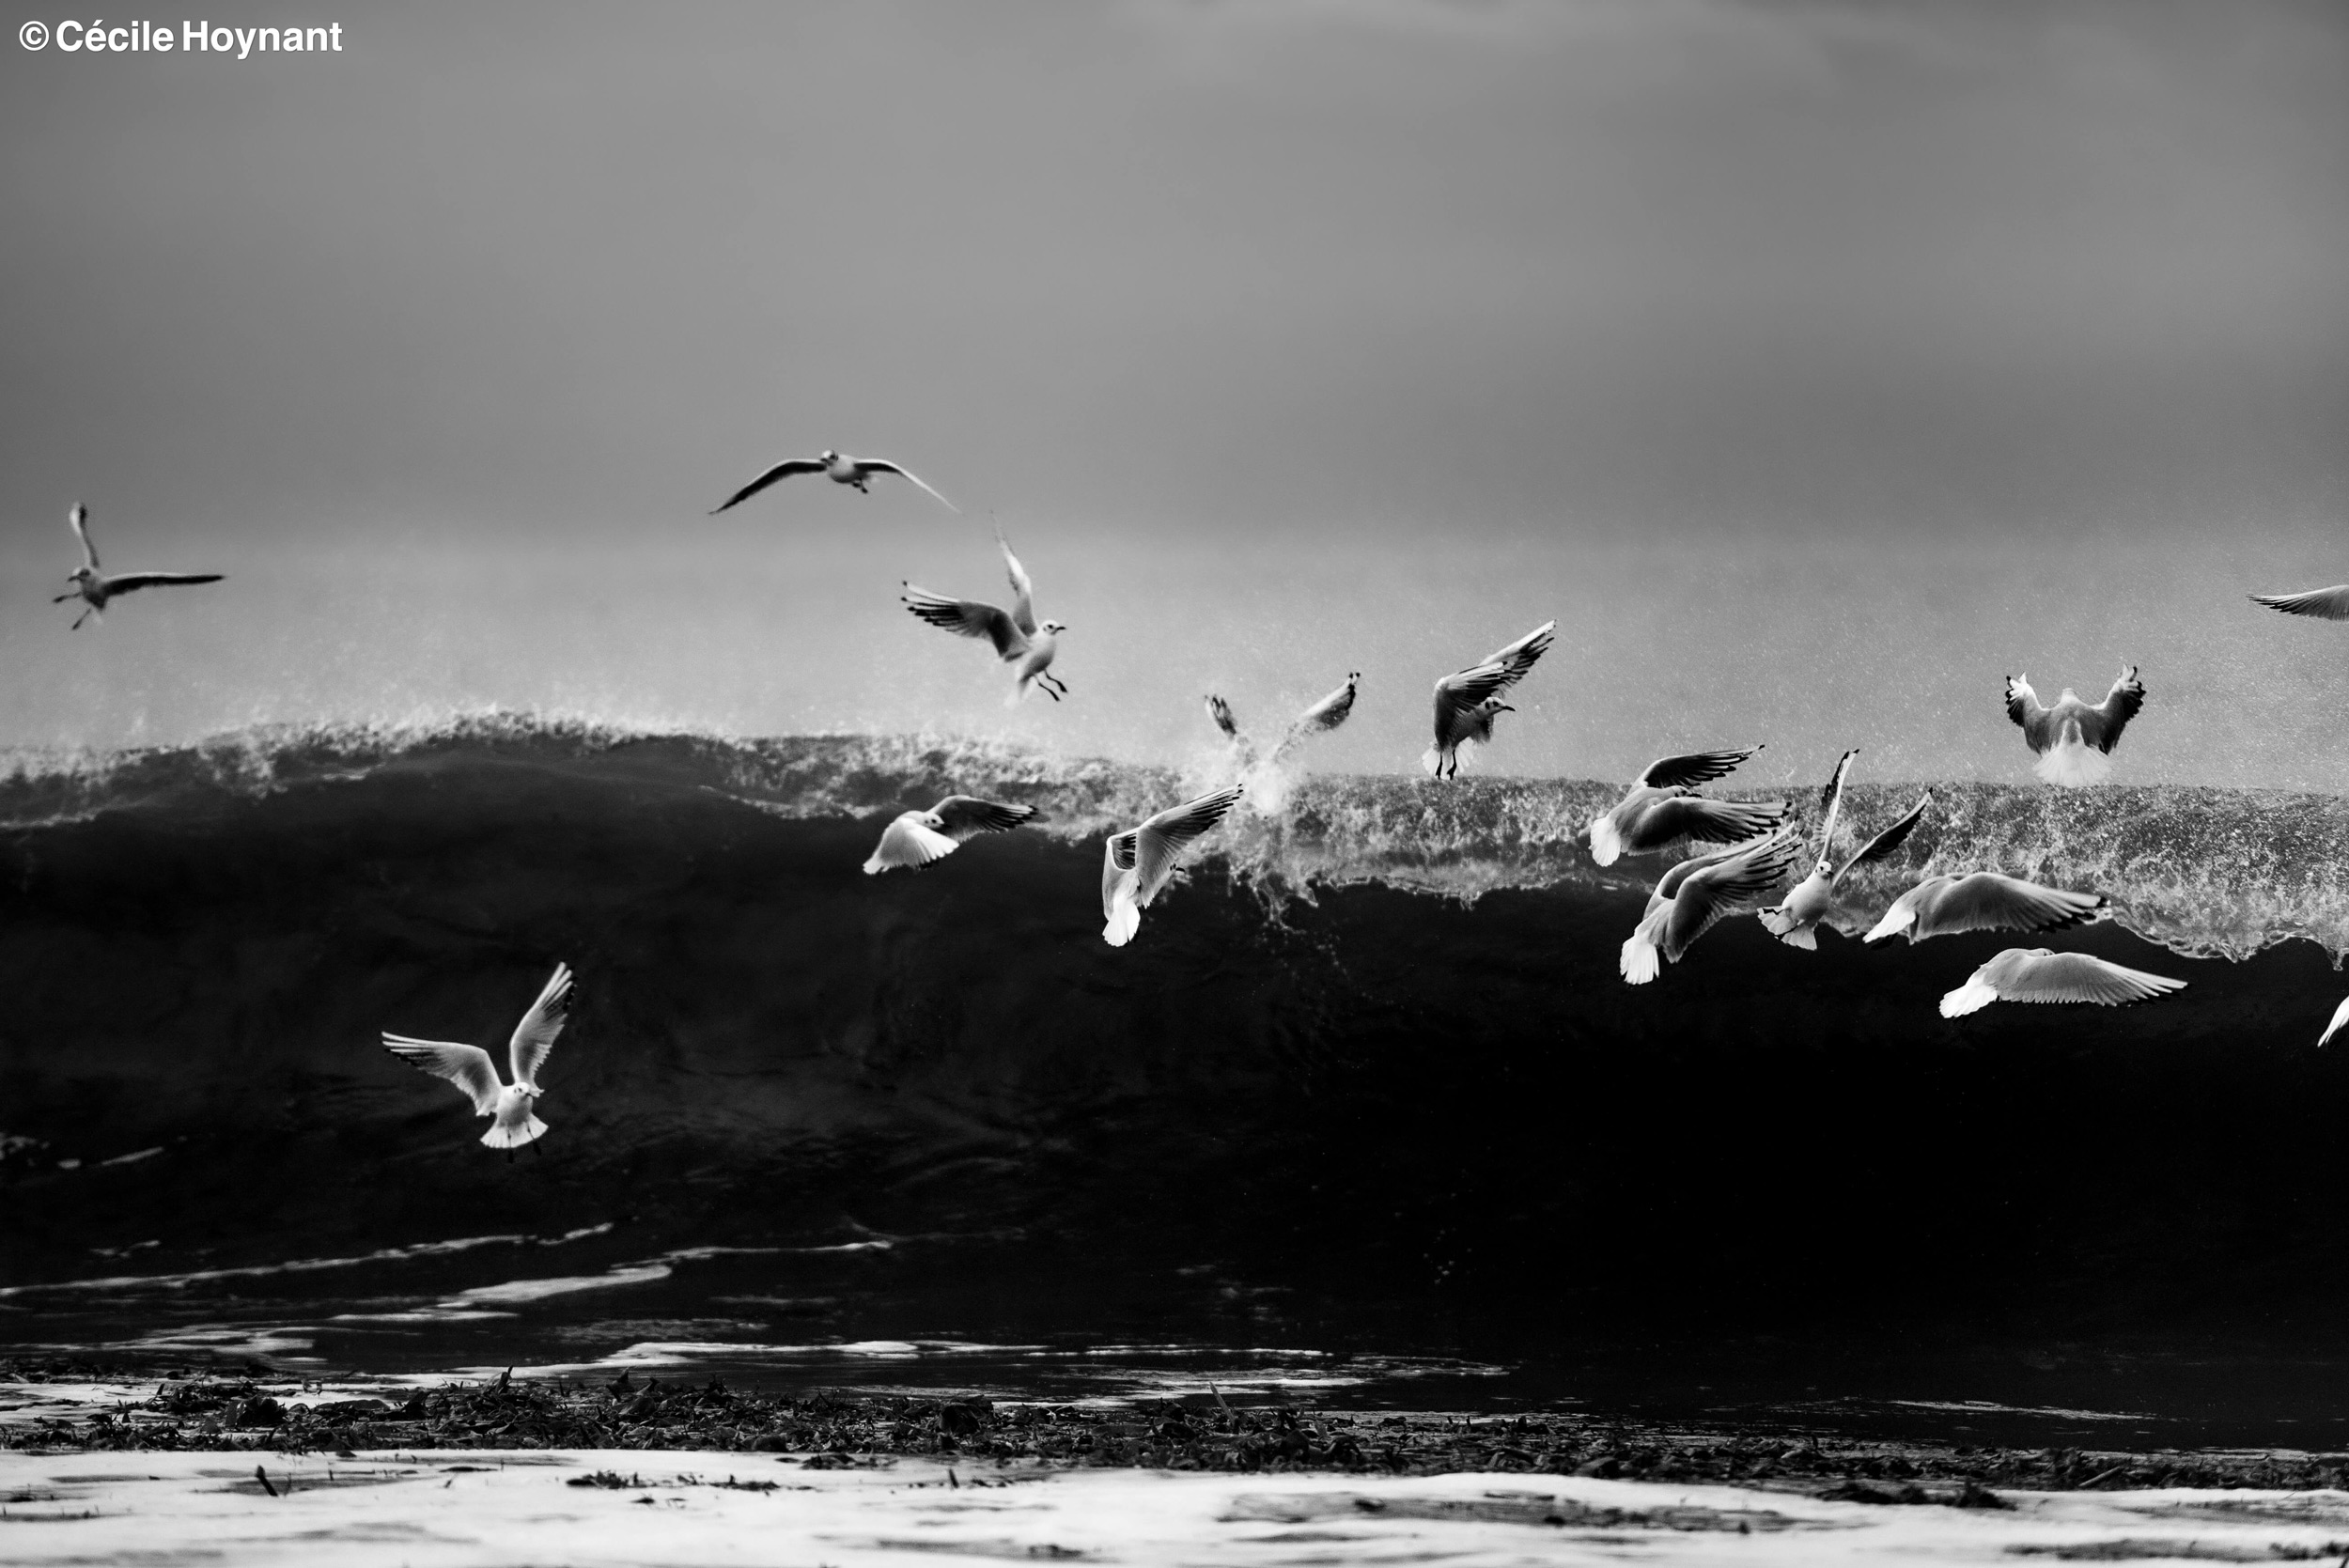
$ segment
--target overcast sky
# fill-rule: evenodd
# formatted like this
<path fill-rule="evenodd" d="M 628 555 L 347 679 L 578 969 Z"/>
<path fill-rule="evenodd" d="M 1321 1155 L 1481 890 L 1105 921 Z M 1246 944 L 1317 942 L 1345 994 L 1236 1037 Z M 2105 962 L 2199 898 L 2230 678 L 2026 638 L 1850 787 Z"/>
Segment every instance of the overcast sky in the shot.
<path fill-rule="evenodd" d="M 237 61 L 204 54 L 0 56 L 0 745 L 171 738 L 261 718 L 407 716 L 444 705 L 565 705 L 630 721 L 754 728 L 936 723 L 1069 749 L 1160 755 L 1190 742 L 1205 682 L 1236 687 L 1263 708 L 1377 669 L 1390 697 L 1332 756 L 1363 768 L 1410 765 L 1429 682 L 1553 614 L 1563 626 L 1550 724 L 1526 724 L 1506 765 L 1522 771 L 1621 772 L 1687 734 L 1766 711 L 1809 747 L 1807 691 L 1848 702 L 1905 678 L 1971 706 L 2009 668 L 2099 690 L 2123 657 L 2147 661 L 2150 735 L 2166 693 L 2248 682 L 2348 701 L 2349 638 L 2248 616 L 2244 589 L 2349 580 L 2349 12 L 2335 5 L 1719 3 L 244 7 L 211 21 L 343 23 L 344 52 Z M 1075 706 L 1007 718 L 979 650 L 915 626 L 895 606 L 897 581 L 992 592 L 991 510 L 1069 622 Z M 86 501 L 112 565 L 229 570 L 221 587 L 126 599 L 96 633 L 46 604 L 73 563 L 66 506 Z M 716 520 L 701 514 L 773 458 L 827 445 L 904 460 L 964 508 L 961 520 L 903 488 L 868 498 L 795 480 Z M 1873 722 L 1913 772 L 2015 771 L 1994 702 L 1957 729 L 1930 707 Z M 2164 776 L 2256 783 L 2176 699 Z M 1925 620 L 1974 638 L 1917 675 L 1894 643 Z M 2125 613 L 2072 597 L 2127 549 Z M 1749 580 L 1768 603 L 1737 602 L 1690 627 L 1689 597 Z"/>

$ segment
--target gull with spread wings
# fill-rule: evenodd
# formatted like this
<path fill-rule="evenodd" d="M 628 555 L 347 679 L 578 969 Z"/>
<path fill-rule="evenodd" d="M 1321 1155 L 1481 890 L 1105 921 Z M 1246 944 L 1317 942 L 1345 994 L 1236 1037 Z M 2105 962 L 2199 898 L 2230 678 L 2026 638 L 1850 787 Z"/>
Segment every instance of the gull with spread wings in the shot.
<path fill-rule="evenodd" d="M 99 556 L 87 528 L 88 509 L 78 503 L 70 509 L 70 521 L 85 553 L 85 564 L 68 576 L 76 586 L 71 592 L 53 598 L 53 604 L 79 598 L 86 605 L 69 629 L 76 629 L 94 613 L 101 616 L 110 598 L 150 586 L 199 584 L 223 581 L 223 574 L 142 572 L 107 575 L 101 570 Z"/>
<path fill-rule="evenodd" d="M 1977 872 L 1962 876 L 1946 874 L 1927 878 L 1900 896 L 1862 941 L 1871 943 L 1905 933 L 1911 943 L 1944 935 L 1981 930 L 2041 932 L 2100 920 L 2109 912 L 2106 895 L 2057 890 L 1996 872 Z"/>
<path fill-rule="evenodd" d="M 828 449 L 815 458 L 792 458 L 777 463 L 736 492 L 708 515 L 718 515 L 782 480 L 794 475 L 822 474 L 837 484 L 851 487 L 869 496 L 869 481 L 877 473 L 903 476 L 958 514 L 960 510 L 937 490 L 903 466 L 884 459 L 852 458 Z"/>
<path fill-rule="evenodd" d="M 1819 841 L 1817 864 L 1809 877 L 1796 886 L 1780 905 L 1757 911 L 1762 924 L 1783 942 L 1807 950 L 1816 950 L 1816 926 L 1836 908 L 1835 891 L 1842 878 L 1857 865 L 1880 860 L 1893 853 L 1915 829 L 1931 801 L 1930 792 L 1901 819 L 1884 830 L 1838 867 L 1831 857 L 1846 775 L 1859 750 L 1855 748 L 1843 753 L 1823 794 L 1824 823 Z"/>
<path fill-rule="evenodd" d="M 1677 962 L 1700 937 L 1723 919 L 1751 907 L 1786 878 L 1802 859 L 1802 846 L 1791 834 L 1781 831 L 1750 844 L 1735 846 L 1680 862 L 1665 873 L 1651 894 L 1641 921 L 1621 950 L 1618 969 L 1627 984 L 1641 985 L 1657 979 L 1663 961 Z"/>
<path fill-rule="evenodd" d="M 1658 758 L 1645 769 L 1618 804 L 1592 820 L 1587 835 L 1595 862 L 1609 866 L 1624 854 L 1655 851 L 1689 840 L 1735 844 L 1777 828 L 1786 810 L 1783 802 L 1734 802 L 1700 798 L 1692 786 L 1723 777 L 1763 748 L 1759 746 Z"/>
<path fill-rule="evenodd" d="M 1964 985 L 1945 994 L 1938 1006 L 1944 1018 L 1969 1015 L 1998 1001 L 2047 1003 L 2091 1003 L 2112 1006 L 2146 1001 L 2186 987 L 2186 982 L 2129 969 L 2089 955 L 2020 948 L 2004 950 L 1975 970 Z"/>
<path fill-rule="evenodd" d="M 1490 741 L 1497 715 L 1516 709 L 1501 701 L 1501 695 L 1523 678 L 1552 643 L 1556 622 L 1552 620 L 1470 667 L 1436 681 L 1433 699 L 1434 744 L 1421 758 L 1423 770 L 1439 780 L 1456 776 L 1460 750 Z"/>
<path fill-rule="evenodd" d="M 926 811 L 908 810 L 891 822 L 863 869 L 868 876 L 901 867 L 922 868 L 944 857 L 983 832 L 1004 831 L 1018 828 L 1036 815 L 1034 806 L 997 804 L 970 796 L 955 795 L 943 799 Z"/>
<path fill-rule="evenodd" d="M 536 1079 L 568 1020 L 573 976 L 566 964 L 559 963 L 542 991 L 514 1031 L 509 1043 L 510 1084 L 501 1084 L 490 1053 L 471 1044 L 427 1041 L 384 1032 L 381 1041 L 388 1051 L 425 1073 L 449 1081 L 472 1101 L 475 1115 L 494 1118 L 480 1142 L 505 1151 L 510 1163 L 514 1148 L 536 1141 L 549 1130 L 535 1115 L 535 1103 L 543 1094 Z"/>
<path fill-rule="evenodd" d="M 1180 855 L 1188 845 L 1218 824 L 1240 798 L 1240 786 L 1231 785 L 1208 793 L 1150 817 L 1137 827 L 1113 835 L 1106 841 L 1102 874 L 1103 938 L 1111 946 L 1125 946 L 1138 931 L 1142 909 L 1148 906 L 1174 877 Z"/>
<path fill-rule="evenodd" d="M 2067 686 L 2052 708 L 2042 705 L 2026 676 L 2009 677 L 2005 701 L 2010 720 L 2023 729 L 2028 746 L 2041 757 L 2033 770 L 2044 781 L 2069 788 L 2103 784 L 2110 773 L 2109 756 L 2128 722 L 2140 710 L 2146 693 L 2134 664 L 2124 667 L 2103 701 L 2092 707 Z"/>
<path fill-rule="evenodd" d="M 1312 704 L 1289 726 L 1269 755 L 1274 762 L 1311 736 L 1334 730 L 1344 724 L 1355 704 L 1361 674 L 1350 671 L 1343 685 Z M 1229 704 L 1221 696 L 1211 693 L 1205 698 L 1209 717 L 1231 743 L 1244 767 L 1254 764 L 1258 757 L 1253 743 L 1239 731 Z"/>
<path fill-rule="evenodd" d="M 1061 622 L 1048 620 L 1038 623 L 1034 615 L 1032 585 L 1028 575 L 1001 535 L 997 536 L 1015 598 L 1010 611 L 981 601 L 957 600 L 903 582 L 901 598 L 910 612 L 928 624 L 967 637 L 989 639 L 1002 661 L 1016 666 L 1016 682 L 1005 706 L 1016 706 L 1033 681 L 1057 703 L 1068 689 L 1049 671 L 1056 654 L 1058 635 L 1068 629 Z"/>

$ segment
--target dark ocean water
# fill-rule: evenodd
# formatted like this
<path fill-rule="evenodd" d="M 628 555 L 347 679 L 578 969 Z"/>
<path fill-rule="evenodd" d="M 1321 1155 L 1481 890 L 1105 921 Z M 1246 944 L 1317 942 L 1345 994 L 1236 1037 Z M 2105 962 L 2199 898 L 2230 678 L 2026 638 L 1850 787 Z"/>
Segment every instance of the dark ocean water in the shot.
<path fill-rule="evenodd" d="M 482 720 L 424 731 L 272 731 L 183 750 L 23 763 L 0 794 L 0 1347 L 383 1372 L 674 1365 L 778 1386 L 971 1388 L 1054 1399 L 1202 1390 L 1451 1410 L 1559 1401 L 1694 1421 L 1812 1422 L 2017 1440 L 2348 1443 L 2347 1053 L 2316 1049 L 2349 936 L 2349 811 L 2334 797 L 2150 788 L 2077 792 L 1948 784 L 1903 858 L 1854 881 L 1847 934 L 1804 955 L 1732 921 L 1650 987 L 1625 986 L 1614 967 L 1657 863 L 1593 868 L 1578 835 L 1610 786 L 1517 780 L 1267 779 L 1123 952 L 1099 940 L 1099 839 L 1207 779 L 913 737 L 737 741 Z M 1847 938 L 1921 871 L 1983 864 L 2111 893 L 2117 921 L 2048 939 L 2190 981 L 2181 996 L 2130 1010 L 2006 1007 L 1944 1021 L 1935 1001 L 2009 939 L 1985 935 L 1866 949 Z M 453 1094 L 385 1055 L 380 1030 L 499 1046 L 557 958 L 579 971 L 573 1017 L 542 1078 L 550 1137 L 508 1164 Z M 956 788 L 1039 805 L 1046 826 L 980 842 L 918 876 L 858 871 L 886 817 Z M 1915 795 L 1856 788 L 1845 812 L 1867 831 Z"/>

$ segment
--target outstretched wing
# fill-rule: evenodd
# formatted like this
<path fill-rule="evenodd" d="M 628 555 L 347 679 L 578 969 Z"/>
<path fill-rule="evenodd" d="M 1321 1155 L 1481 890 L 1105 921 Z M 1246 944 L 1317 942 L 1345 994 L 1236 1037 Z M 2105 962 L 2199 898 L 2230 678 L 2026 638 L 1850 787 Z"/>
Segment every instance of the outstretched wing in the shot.
<path fill-rule="evenodd" d="M 2138 677 L 2138 666 L 2126 665 L 2095 711 L 2101 722 L 2100 732 L 2083 737 L 2104 753 L 2109 753 L 2117 743 L 2125 725 L 2141 709 L 2146 691 Z"/>
<path fill-rule="evenodd" d="M 1554 618 L 1487 657 L 1482 663 L 1502 666 L 1510 672 L 1509 680 L 1513 683 L 1529 672 L 1552 643 L 1556 622 Z"/>
<path fill-rule="evenodd" d="M 910 612 L 928 624 L 967 637 L 990 639 L 999 657 L 1008 661 L 1028 651 L 1028 639 L 1002 608 L 982 602 L 957 600 L 906 584 L 900 597 Z"/>
<path fill-rule="evenodd" d="M 1756 747 L 1699 753 L 1660 758 L 1650 764 L 1638 780 L 1640 785 L 1662 788 L 1696 785 L 1724 777 L 1764 747 L 1757 743 Z"/>
<path fill-rule="evenodd" d="M 2328 588 L 2279 595 L 2249 595 L 2251 601 L 2286 613 L 2337 620 L 2349 619 L 2349 583 Z"/>
<path fill-rule="evenodd" d="M 466 1044 L 419 1040 L 385 1032 L 381 1042 L 389 1052 L 428 1075 L 450 1081 L 472 1101 L 476 1116 L 492 1115 L 502 1090 L 490 1055 L 479 1048 Z"/>
<path fill-rule="evenodd" d="M 786 460 L 775 465 L 738 490 L 709 515 L 718 515 L 784 478 L 797 474 L 824 473 L 827 465 L 816 459 L 800 458 Z"/>
<path fill-rule="evenodd" d="M 567 1022 L 573 977 L 567 965 L 559 961 L 548 983 L 514 1032 L 509 1044 L 510 1065 L 514 1083 L 535 1088 L 538 1071 Z"/>
<path fill-rule="evenodd" d="M 2123 1005 L 2145 1001 L 2185 988 L 2186 982 L 2129 969 L 2086 954 L 2009 949 L 1985 965 L 1983 976 L 2000 1000 L 2031 1002 L 2083 1002 L 2106 1005 Z"/>
<path fill-rule="evenodd" d="M 70 513 L 70 524 L 80 542 L 85 554 L 86 566 L 94 572 L 100 568 L 100 560 L 87 529 L 87 506 L 77 503 Z"/>
<path fill-rule="evenodd" d="M 1208 693 L 1205 700 L 1210 719 L 1229 740 L 1239 743 L 1240 737 L 1233 713 L 1227 701 L 1218 694 Z"/>
<path fill-rule="evenodd" d="M 945 831 L 959 845 L 983 832 L 1010 831 L 1036 816 L 1036 807 L 994 803 L 977 798 L 957 795 L 941 800 L 931 810 L 943 824 Z"/>
<path fill-rule="evenodd" d="M 2008 677 L 2006 691 L 2006 709 L 2011 721 L 2024 730 L 2027 743 L 2034 752 L 2046 752 L 2052 739 L 2049 726 L 2050 713 L 2040 701 L 2026 675 Z"/>
<path fill-rule="evenodd" d="M 1301 713 L 1291 726 L 1291 738 L 1315 732 L 1334 730 L 1346 721 L 1356 701 L 1361 673 L 1352 672 L 1342 686 L 1324 696 Z"/>
<path fill-rule="evenodd" d="M 1906 815 L 1881 831 L 1850 858 L 1835 872 L 1832 879 L 1837 882 L 1856 866 L 1886 858 L 1897 850 L 1913 831 L 1931 803 L 1929 791 Z"/>
<path fill-rule="evenodd" d="M 1137 829 L 1132 855 L 1137 885 L 1137 905 L 1146 905 L 1171 876 L 1180 853 L 1191 842 L 1217 825 L 1240 798 L 1240 786 L 1231 785 L 1202 796 L 1150 817 Z"/>
<path fill-rule="evenodd" d="M 864 471 L 893 474 L 907 478 L 958 515 L 960 510 L 932 487 L 900 465 L 882 459 L 857 459 L 857 466 Z"/>
<path fill-rule="evenodd" d="M 2092 921 L 2107 908 L 2107 896 L 2053 889 L 1995 872 L 1981 872 L 1945 880 L 1942 887 L 1921 899 L 1914 939 L 1977 930 L 2043 931 Z"/>
<path fill-rule="evenodd" d="M 866 875 L 877 875 L 898 866 L 919 869 L 953 852 L 961 841 L 930 829 L 921 819 L 922 814 L 910 811 L 902 814 L 886 827 L 873 853 L 862 866 Z"/>
<path fill-rule="evenodd" d="M 1014 623 L 1024 634 L 1033 637 L 1038 629 L 1033 611 L 1033 591 L 1030 578 L 999 530 L 997 538 L 1005 565 L 1009 582 L 1014 590 L 1014 601 L 1009 613 Z"/>
<path fill-rule="evenodd" d="M 203 574 L 155 572 L 140 572 L 107 578 L 104 585 L 110 594 L 118 595 L 135 591 L 148 586 L 196 584 L 223 581 L 225 574 Z"/>
<path fill-rule="evenodd" d="M 1105 843 L 1101 890 L 1104 919 L 1109 919 L 1113 912 L 1115 893 L 1135 865 L 1137 831 L 1129 830 L 1111 836 Z"/>
<path fill-rule="evenodd" d="M 1843 754 L 1823 789 L 1821 800 L 1823 822 L 1817 851 L 1821 871 L 1831 872 L 1830 859 L 1834 833 L 1840 815 L 1843 791 L 1848 771 L 1859 750 L 1854 747 Z"/>
<path fill-rule="evenodd" d="M 1666 924 L 1666 953 L 1674 959 L 1719 921 L 1752 906 L 1782 883 L 1804 857 L 1801 844 L 1791 834 L 1780 834 L 1690 875 L 1681 883 Z"/>

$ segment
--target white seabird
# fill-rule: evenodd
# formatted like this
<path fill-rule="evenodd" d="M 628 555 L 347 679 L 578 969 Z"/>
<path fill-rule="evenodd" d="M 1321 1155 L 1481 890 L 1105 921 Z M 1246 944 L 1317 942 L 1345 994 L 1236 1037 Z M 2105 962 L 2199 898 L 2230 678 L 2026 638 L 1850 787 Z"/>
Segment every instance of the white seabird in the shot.
<path fill-rule="evenodd" d="M 2026 675 L 2008 678 L 2006 702 L 2009 718 L 2023 730 L 2030 748 L 2041 756 L 2033 770 L 2044 781 L 2071 788 L 2104 783 L 2110 772 L 2109 755 L 2127 723 L 2141 707 L 2146 693 L 2135 665 L 2127 665 L 2101 703 L 2092 707 L 2067 687 L 2052 708 L 2041 705 Z"/>
<path fill-rule="evenodd" d="M 381 1039 L 386 1049 L 417 1069 L 451 1082 L 473 1102 L 475 1115 L 495 1118 L 480 1142 L 506 1151 L 510 1162 L 513 1148 L 537 1141 L 549 1129 L 535 1116 L 535 1103 L 543 1094 L 535 1078 L 567 1022 L 573 976 L 568 966 L 559 962 L 546 986 L 514 1031 L 509 1043 L 510 1084 L 501 1085 L 490 1053 L 471 1044 L 426 1041 L 384 1032 Z"/>
<path fill-rule="evenodd" d="M 1977 969 L 1964 985 L 1947 993 L 1938 1004 L 1941 1017 L 1954 1017 L 1973 1013 L 1996 1001 L 2058 1003 L 2074 1002 L 2122 1005 L 2146 1001 L 2185 988 L 2186 982 L 2129 969 L 2089 955 L 2014 948 L 2003 951 Z"/>
<path fill-rule="evenodd" d="M 709 515 L 718 515 L 781 480 L 796 474 L 824 474 L 834 483 L 853 488 L 867 495 L 869 480 L 875 474 L 888 474 L 905 477 L 959 515 L 959 509 L 927 483 L 901 465 L 882 459 L 851 458 L 829 449 L 815 458 L 792 458 L 777 463 L 732 495 Z"/>
<path fill-rule="evenodd" d="M 1831 852 L 1845 779 L 1859 750 L 1855 747 L 1841 757 L 1823 794 L 1824 822 L 1819 840 L 1817 864 L 1809 877 L 1796 886 L 1780 905 L 1757 911 L 1764 925 L 1786 944 L 1815 951 L 1817 924 L 1836 908 L 1835 888 L 1856 865 L 1883 859 L 1897 849 L 1914 830 L 1932 800 L 1929 792 L 1910 812 L 1877 835 L 1837 868 Z"/>
<path fill-rule="evenodd" d="M 1339 728 L 1349 716 L 1356 700 L 1361 672 L 1350 672 L 1343 684 L 1310 706 L 1291 723 L 1270 753 L 1274 761 L 1309 737 Z M 1209 717 L 1233 746 L 1243 765 L 1253 765 L 1257 756 L 1255 745 L 1238 729 L 1229 703 L 1220 695 L 1210 692 L 1205 699 Z"/>
<path fill-rule="evenodd" d="M 1500 695 L 1522 679 L 1551 644 L 1556 622 L 1552 620 L 1470 667 L 1435 682 L 1433 705 L 1435 744 L 1422 756 L 1423 769 L 1439 780 L 1456 775 L 1460 749 L 1489 741 L 1498 713 L 1516 710 L 1500 700 Z"/>
<path fill-rule="evenodd" d="M 1130 941 L 1138 929 L 1142 909 L 1149 905 L 1172 878 L 1183 848 L 1220 822 L 1240 797 L 1240 786 L 1230 784 L 1151 816 L 1137 827 L 1111 836 L 1106 843 L 1102 874 L 1103 938 L 1110 945 L 1122 947 Z"/>
<path fill-rule="evenodd" d="M 2327 588 L 2277 595 L 2254 594 L 2248 596 L 2253 602 L 2286 613 L 2335 620 L 2349 620 L 2349 583 Z"/>
<path fill-rule="evenodd" d="M 1911 944 L 1943 935 L 1980 930 L 2044 931 L 2094 922 L 2109 912 L 2107 895 L 2057 890 L 1995 872 L 1978 872 L 1962 876 L 1946 874 L 1927 878 L 1901 895 L 1862 939 L 1869 944 L 1905 932 Z"/>
<path fill-rule="evenodd" d="M 1781 831 L 1752 844 L 1732 846 L 1678 863 L 1664 874 L 1651 894 L 1641 921 L 1621 950 L 1618 968 L 1626 983 L 1639 986 L 1657 979 L 1662 961 L 1677 962 L 1694 941 L 1722 919 L 1750 907 L 1784 880 L 1803 857 L 1800 844 Z"/>
<path fill-rule="evenodd" d="M 86 562 L 67 579 L 77 586 L 71 591 L 53 598 L 53 604 L 79 598 L 87 606 L 68 629 L 75 629 L 93 613 L 101 615 L 110 598 L 150 586 L 199 584 L 223 581 L 225 574 L 206 573 L 142 572 L 107 575 L 101 571 L 99 557 L 87 529 L 87 506 L 77 503 L 70 511 L 70 522 L 82 546 Z"/>
<path fill-rule="evenodd" d="M 1750 747 L 1660 758 L 1649 765 L 1618 804 L 1591 820 L 1588 834 L 1593 860 L 1601 866 L 1612 864 L 1622 854 L 1656 851 L 1686 840 L 1734 844 L 1776 829 L 1786 811 L 1783 802 L 1734 802 L 1700 798 L 1691 786 L 1723 777 L 1763 748 Z"/>
<path fill-rule="evenodd" d="M 890 822 L 863 869 L 869 876 L 898 867 L 921 868 L 951 853 L 979 833 L 1013 830 L 1035 816 L 1035 807 L 993 803 L 973 797 L 956 795 L 942 799 L 926 811 L 908 810 Z"/>
<path fill-rule="evenodd" d="M 1000 534 L 998 539 L 1015 598 L 1010 612 L 988 603 L 953 599 L 903 582 L 901 598 L 910 613 L 927 623 L 963 636 L 990 639 L 1001 660 L 1015 666 L 1015 685 L 1005 706 L 1016 706 L 1033 681 L 1057 703 L 1067 690 L 1058 677 L 1048 673 L 1056 654 L 1058 634 L 1068 629 L 1057 621 L 1037 622 L 1034 614 L 1032 585 L 1028 575 Z"/>

